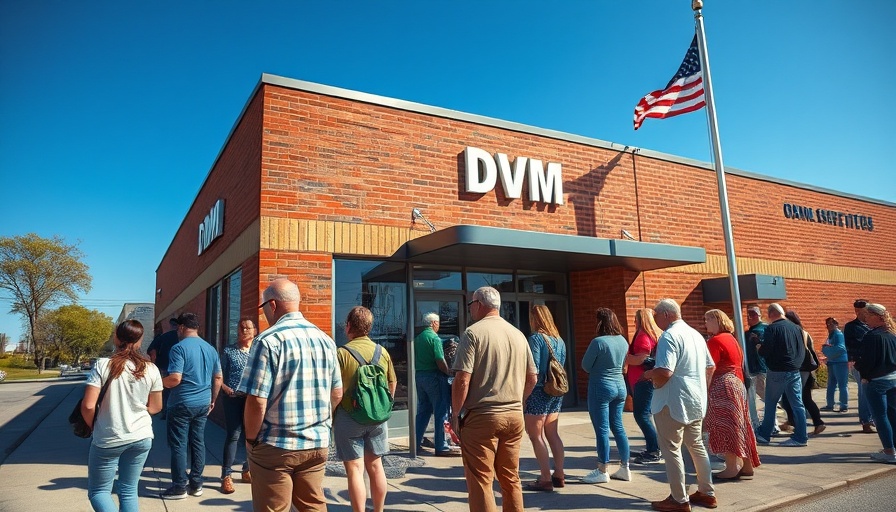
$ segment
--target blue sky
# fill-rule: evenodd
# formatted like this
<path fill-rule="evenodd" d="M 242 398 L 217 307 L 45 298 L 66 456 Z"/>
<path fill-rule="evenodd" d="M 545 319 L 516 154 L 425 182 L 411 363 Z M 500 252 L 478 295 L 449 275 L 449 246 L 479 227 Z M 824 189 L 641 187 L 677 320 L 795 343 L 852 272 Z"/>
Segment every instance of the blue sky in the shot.
<path fill-rule="evenodd" d="M 81 2 L 6 0 L 0 6 L 0 237 L 34 232 L 79 243 L 93 276 L 93 288 L 81 302 L 116 318 L 125 301 L 153 301 L 156 268 L 252 90 L 264 72 L 552 129 L 701 160 L 711 161 L 705 111 L 665 120 L 648 120 L 638 132 L 632 130 L 632 110 L 642 95 L 664 86 L 678 68 L 694 32 L 690 0 L 564 1 L 309 1 Z M 891 101 L 896 77 L 896 2 L 884 0 L 856 3 L 829 0 L 749 1 L 707 0 L 704 12 L 725 164 L 731 167 L 887 201 L 896 201 L 896 175 L 892 162 L 896 102 Z M 21 318 L 8 313 L 9 301 L 0 296 L 0 330 L 17 342 L 22 331 Z"/>

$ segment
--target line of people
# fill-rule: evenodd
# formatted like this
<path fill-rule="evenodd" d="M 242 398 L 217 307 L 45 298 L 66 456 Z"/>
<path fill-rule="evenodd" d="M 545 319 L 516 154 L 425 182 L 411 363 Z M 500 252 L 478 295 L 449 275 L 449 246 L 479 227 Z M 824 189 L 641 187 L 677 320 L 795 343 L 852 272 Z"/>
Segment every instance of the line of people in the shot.
<path fill-rule="evenodd" d="M 374 363 L 376 344 L 368 337 L 373 319 L 369 309 L 354 307 L 346 320 L 347 345 L 359 353 L 361 360 L 336 347 L 332 339 L 301 316 L 298 286 L 281 278 L 265 289 L 260 307 L 271 327 L 259 335 L 251 319 L 241 319 L 239 343 L 224 352 L 223 365 L 213 347 L 198 336 L 198 316 L 186 312 L 176 319 L 177 344 L 172 345 L 164 373 L 138 352 L 144 329 L 134 319 L 121 323 L 114 334 L 116 353 L 98 361 L 87 382 L 82 413 L 87 422 L 95 421 L 88 468 L 88 496 L 95 510 L 115 510 L 111 487 L 117 469 L 120 510 L 137 510 L 137 483 L 152 442 L 152 415 L 162 410 L 162 388 L 172 389 L 166 405 L 173 485 L 162 494 L 168 500 L 203 494 L 204 425 L 221 389 L 227 427 L 221 492 L 233 492 L 232 468 L 242 425 L 248 459 L 241 478 L 251 484 L 255 510 L 326 510 L 322 482 L 331 436 L 347 471 L 349 496 L 354 510 L 365 510 L 364 471 L 370 478 L 373 509 L 382 512 L 386 497 L 385 475 L 380 458 L 388 452 L 388 436 L 383 424 L 361 424 L 352 417 L 354 377 L 362 360 L 382 366 L 393 396 L 397 379 L 387 351 Z M 750 478 L 760 462 L 756 444 L 765 444 L 774 431 L 775 404 L 786 394 L 793 416 L 794 433 L 781 446 L 804 446 L 808 442 L 802 376 L 812 345 L 797 316 L 772 303 L 767 311 L 771 324 L 762 324 L 758 310 L 748 309 L 747 355 L 732 334 L 733 323 L 722 310 L 710 310 L 703 315 L 709 340 L 682 320 L 680 305 L 665 298 L 651 309 L 638 310 L 632 344 L 626 341 L 614 311 L 602 307 L 596 312 L 597 333 L 583 357 L 582 367 L 588 374 L 588 407 L 595 430 L 597 467 L 581 480 L 591 483 L 633 479 L 630 464 L 665 463 L 671 493 L 666 499 L 651 503 L 654 510 L 690 510 L 690 504 L 717 507 L 713 480 Z M 523 510 L 518 456 L 523 432 L 528 433 L 540 470 L 539 479 L 524 485 L 527 491 L 550 491 L 566 484 L 563 444 L 557 426 L 562 399 L 544 392 L 545 376 L 551 356 L 565 364 L 566 348 L 546 306 L 536 305 L 530 309 L 530 339 L 500 317 L 500 292 L 487 286 L 476 290 L 468 306 L 473 323 L 463 334 L 450 369 L 442 356 L 431 361 L 443 375 L 454 374 L 448 422 L 459 437 L 471 510 L 497 510 L 491 481 L 500 482 L 503 510 Z M 833 318 L 826 319 L 830 334 L 822 348 L 830 374 L 826 410 L 832 410 L 835 391 L 840 388 L 840 411 L 848 401 L 842 389 L 844 354 L 860 377 L 869 417 L 862 419 L 863 426 L 875 422 L 883 447 L 872 459 L 896 463 L 893 427 L 896 423 L 896 325 L 883 305 L 856 302 L 857 318 L 866 328 L 851 357 L 850 343 Z M 635 419 L 645 438 L 646 449 L 632 457 L 621 417 L 627 393 L 624 374 L 632 390 Z M 765 414 L 755 433 L 746 394 L 764 388 Z M 681 447 L 686 446 L 697 469 L 698 492 L 687 493 Z M 710 451 L 725 456 L 725 468 L 713 476 L 703 434 L 708 434 Z M 742 370 L 745 357 L 768 368 L 746 380 Z M 611 432 L 620 455 L 620 468 L 609 474 Z M 436 445 L 449 445 L 438 433 L 445 431 L 436 423 Z M 433 335 L 438 329 L 438 316 L 428 318 Z M 110 388 L 102 403 L 98 403 L 105 384 Z M 444 400 L 444 387 L 432 395 Z M 193 460 L 187 473 L 187 451 Z"/>

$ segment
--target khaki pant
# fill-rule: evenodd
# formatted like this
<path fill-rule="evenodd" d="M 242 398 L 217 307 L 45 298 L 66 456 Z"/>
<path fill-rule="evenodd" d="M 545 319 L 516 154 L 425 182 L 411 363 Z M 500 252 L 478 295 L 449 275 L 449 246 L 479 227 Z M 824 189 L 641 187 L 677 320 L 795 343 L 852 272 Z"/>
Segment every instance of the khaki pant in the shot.
<path fill-rule="evenodd" d="M 687 448 L 697 471 L 698 490 L 706 495 L 714 493 L 711 477 L 711 467 L 709 458 L 703 443 L 702 428 L 702 419 L 686 424 L 680 423 L 671 417 L 668 407 L 664 407 L 660 412 L 654 415 L 660 449 L 665 460 L 665 466 L 672 496 L 677 502 L 682 503 L 689 500 L 685 480 L 686 476 L 681 450 L 682 442 Z"/>
<path fill-rule="evenodd" d="M 522 512 L 524 509 L 521 483 L 519 477 L 519 455 L 524 426 L 523 413 L 517 412 L 492 414 L 471 412 L 467 416 L 459 433 L 461 443 L 465 477 L 467 484 L 470 510 L 474 512 L 496 512 L 497 508 L 493 488 L 493 480 L 497 477 L 501 490 L 503 512 Z"/>
<path fill-rule="evenodd" d="M 247 455 L 252 478 L 251 484 L 253 501 L 253 510 L 257 512 L 288 512 L 292 504 L 299 512 L 314 511 L 326 511 L 327 507 L 322 485 L 328 453 L 327 448 L 290 451 L 262 443 L 254 447 L 249 447 Z"/>

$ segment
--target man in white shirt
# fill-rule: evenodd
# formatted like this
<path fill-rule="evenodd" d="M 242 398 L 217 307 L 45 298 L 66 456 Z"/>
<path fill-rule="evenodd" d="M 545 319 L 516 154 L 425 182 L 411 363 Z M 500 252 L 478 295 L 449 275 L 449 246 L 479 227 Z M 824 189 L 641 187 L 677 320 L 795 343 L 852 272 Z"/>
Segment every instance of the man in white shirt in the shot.
<path fill-rule="evenodd" d="M 690 503 L 714 509 L 718 506 L 712 483 L 710 461 L 703 442 L 702 431 L 702 421 L 707 409 L 707 383 L 716 369 L 703 337 L 681 319 L 681 309 L 673 299 L 663 299 L 654 307 L 656 324 L 664 330 L 657 343 L 655 368 L 644 373 L 644 378 L 652 381 L 655 388 L 651 405 L 672 494 L 663 501 L 652 502 L 652 509 L 667 512 L 690 512 Z M 698 491 L 688 497 L 681 448 L 682 442 L 686 446 L 695 465 L 698 483 Z"/>

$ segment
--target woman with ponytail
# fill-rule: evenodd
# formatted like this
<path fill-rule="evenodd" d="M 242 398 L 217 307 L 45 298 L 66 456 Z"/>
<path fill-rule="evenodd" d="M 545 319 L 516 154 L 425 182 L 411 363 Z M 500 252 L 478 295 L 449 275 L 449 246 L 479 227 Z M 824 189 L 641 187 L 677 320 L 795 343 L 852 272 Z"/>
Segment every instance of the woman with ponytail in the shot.
<path fill-rule="evenodd" d="M 138 511 L 138 482 L 152 443 L 153 435 L 151 415 L 162 409 L 162 380 L 159 370 L 140 350 L 144 332 L 142 324 L 135 320 L 126 320 L 117 326 L 114 334 L 115 352 L 111 357 L 99 359 L 88 377 L 81 409 L 85 422 L 94 425 L 93 436 L 88 462 L 88 497 L 94 510 L 100 512 L 119 510 L 125 512 Z M 117 507 L 111 495 L 117 469 L 118 475 L 118 490 L 119 504 Z M 107 391 L 98 405 L 100 389 L 108 383 Z"/>

